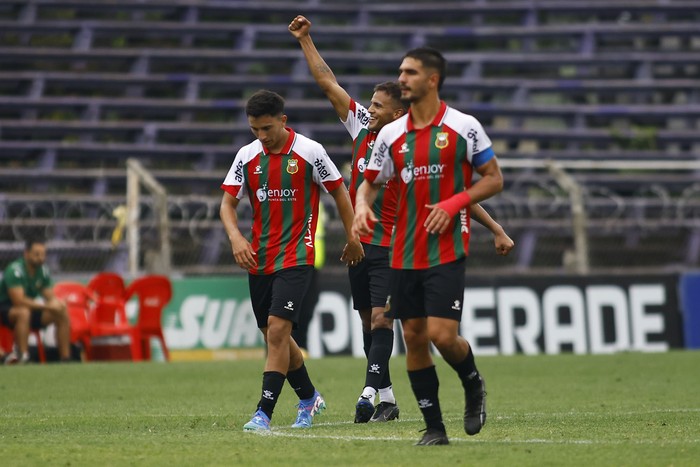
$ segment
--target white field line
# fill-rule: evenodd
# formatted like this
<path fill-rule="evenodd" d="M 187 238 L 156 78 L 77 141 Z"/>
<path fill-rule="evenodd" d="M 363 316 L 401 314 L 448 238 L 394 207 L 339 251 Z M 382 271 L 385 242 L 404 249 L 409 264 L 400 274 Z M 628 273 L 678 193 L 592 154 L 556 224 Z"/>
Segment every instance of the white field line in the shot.
<path fill-rule="evenodd" d="M 518 418 L 545 417 L 578 417 L 583 416 L 590 417 L 629 416 L 668 413 L 700 413 L 700 408 L 674 408 L 672 409 L 656 409 L 616 412 L 612 411 L 602 412 L 580 411 L 558 412 L 539 412 L 504 414 L 495 414 L 489 411 L 489 419 L 506 420 Z M 210 413 L 202 414 L 186 414 L 176 413 L 162 414 L 140 413 L 123 413 L 111 415 L 101 413 L 94 416 L 100 418 L 111 417 L 135 417 L 158 418 L 193 417 L 193 418 L 222 417 L 222 415 Z M 57 418 L 77 417 L 84 418 L 86 414 L 76 414 L 38 415 L 34 413 L 4 413 L 0 409 L 0 419 L 27 418 L 46 420 Z M 354 424 L 352 420 L 347 421 L 317 423 L 313 426 L 340 426 L 346 424 Z M 413 422 L 420 421 L 420 418 L 401 418 L 399 422 Z M 445 417 L 446 421 L 456 421 L 461 419 Z M 228 418 L 228 414 L 223 416 Z"/>

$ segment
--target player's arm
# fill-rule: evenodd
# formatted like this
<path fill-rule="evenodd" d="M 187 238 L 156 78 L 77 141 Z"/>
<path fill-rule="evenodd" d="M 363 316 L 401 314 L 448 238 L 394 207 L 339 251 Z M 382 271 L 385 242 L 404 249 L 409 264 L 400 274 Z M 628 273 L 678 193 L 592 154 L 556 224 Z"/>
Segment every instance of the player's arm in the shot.
<path fill-rule="evenodd" d="M 255 253 L 251 245 L 241 232 L 238 226 L 237 208 L 240 200 L 230 194 L 225 192 L 223 196 L 220 208 L 220 217 L 232 246 L 233 255 L 238 265 L 244 269 L 251 269 L 256 267 L 257 263 L 254 257 Z"/>
<path fill-rule="evenodd" d="M 8 292 L 8 296 L 13 306 L 30 308 L 28 309 L 32 310 L 43 310 L 47 308 L 44 304 L 39 301 L 30 298 L 26 296 L 23 286 L 17 286 L 15 287 L 8 287 L 7 292 Z"/>
<path fill-rule="evenodd" d="M 338 187 L 329 192 L 333 198 L 338 209 L 347 237 L 347 243 L 343 251 L 341 259 L 346 265 L 353 265 L 359 263 L 364 257 L 364 251 L 358 236 L 352 231 L 353 221 L 353 210 L 349 195 L 345 185 L 341 183 Z"/>
<path fill-rule="evenodd" d="M 353 221 L 353 231 L 359 235 L 366 235 L 372 232 L 372 226 L 378 221 L 371 207 L 376 199 L 380 188 L 380 185 L 370 183 L 366 178 L 360 185 L 356 193 L 355 204 L 355 213 Z"/>
<path fill-rule="evenodd" d="M 482 177 L 468 189 L 454 195 L 436 204 L 425 206 L 431 211 L 425 221 L 424 226 L 429 233 L 438 234 L 442 234 L 448 227 L 452 219 L 461 209 L 470 205 L 491 197 L 503 190 L 503 179 L 500 167 L 495 156 L 493 156 L 486 162 L 475 169 Z"/>
<path fill-rule="evenodd" d="M 472 218 L 476 220 L 490 231 L 494 236 L 494 244 L 498 255 L 506 256 L 513 249 L 514 245 L 513 241 L 505 232 L 502 226 L 494 220 L 482 206 L 478 203 L 472 205 L 470 209 Z"/>
<path fill-rule="evenodd" d="M 339 85 L 333 72 L 321 56 L 316 47 L 310 35 L 311 22 L 303 16 L 299 15 L 293 19 L 288 28 L 291 33 L 299 42 L 312 75 L 321 89 L 326 95 L 333 106 L 338 116 L 342 121 L 346 120 L 350 106 L 351 98 L 347 92 Z"/>
<path fill-rule="evenodd" d="M 57 297 L 55 295 L 52 287 L 49 286 L 44 288 L 41 292 L 45 304 L 44 309 L 51 311 L 58 312 L 63 310 L 66 306 L 63 300 L 61 300 Z"/>

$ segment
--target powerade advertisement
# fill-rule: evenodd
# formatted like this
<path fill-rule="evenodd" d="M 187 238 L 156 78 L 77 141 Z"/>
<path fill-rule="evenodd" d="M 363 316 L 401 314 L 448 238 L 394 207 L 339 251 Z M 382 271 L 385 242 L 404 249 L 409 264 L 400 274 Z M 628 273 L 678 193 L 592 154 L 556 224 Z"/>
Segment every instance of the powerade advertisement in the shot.
<path fill-rule="evenodd" d="M 619 276 L 593 276 L 499 277 L 486 280 L 467 278 L 464 294 L 461 333 L 468 339 L 479 355 L 544 354 L 572 353 L 581 354 L 601 354 L 625 351 L 661 352 L 676 348 L 700 348 L 700 301 L 700 275 Z M 173 280 L 174 295 L 163 317 L 165 336 L 174 359 L 225 359 L 264 355 L 262 336 L 256 326 L 249 299 L 246 278 L 215 277 Z M 309 356 L 314 357 L 333 355 L 363 356 L 360 320 L 352 306 L 347 279 L 343 276 L 321 275 L 321 293 L 309 331 Z M 397 321 L 394 352 L 403 352 L 402 335 Z"/>

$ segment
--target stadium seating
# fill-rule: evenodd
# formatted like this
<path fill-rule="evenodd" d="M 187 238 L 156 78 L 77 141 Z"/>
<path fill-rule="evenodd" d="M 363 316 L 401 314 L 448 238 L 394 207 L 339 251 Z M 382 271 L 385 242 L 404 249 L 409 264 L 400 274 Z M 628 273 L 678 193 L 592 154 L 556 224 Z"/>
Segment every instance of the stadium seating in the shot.
<path fill-rule="evenodd" d="M 128 337 L 130 342 L 131 357 L 132 361 L 142 361 L 141 345 L 138 332 L 131 326 L 126 316 L 125 303 L 125 293 L 126 289 L 123 280 L 119 274 L 111 272 L 100 272 L 92 277 L 87 287 L 94 295 L 96 300 L 94 306 L 90 311 L 89 320 L 91 338 L 106 337 L 117 337 L 124 336 Z"/>
<path fill-rule="evenodd" d="M 63 281 L 56 283 L 53 289 L 57 298 L 65 301 L 68 309 L 68 313 L 70 320 L 70 340 L 71 344 L 81 344 L 83 351 L 83 356 L 85 360 L 89 360 L 91 353 L 91 338 L 89 316 L 96 299 L 88 287 L 80 283 Z"/>
<path fill-rule="evenodd" d="M 172 298 L 172 286 L 169 278 L 161 275 L 147 275 L 139 278 L 130 283 L 125 292 L 125 300 L 127 301 L 134 296 L 138 297 L 138 311 L 137 320 L 134 326 L 136 338 L 141 344 L 142 359 L 150 360 L 151 356 L 150 340 L 153 336 L 159 340 L 165 360 L 170 360 L 168 347 L 166 343 L 162 328 L 162 312 Z"/>
<path fill-rule="evenodd" d="M 339 168 L 347 165 L 352 147 L 346 132 L 311 77 L 299 48 L 285 27 L 296 14 L 303 13 L 314 22 L 313 38 L 342 85 L 365 104 L 377 82 L 394 79 L 402 54 L 413 46 L 432 45 L 444 51 L 450 65 L 442 95 L 452 106 L 476 116 L 485 126 L 506 173 L 506 192 L 485 206 L 502 220 L 519 245 L 518 254 L 495 263 L 486 231 L 475 229 L 470 268 L 493 267 L 518 271 L 529 268 L 560 270 L 571 243 L 569 199 L 540 166 L 524 167 L 518 161 L 698 161 L 700 146 L 700 52 L 700 12 L 696 2 L 656 0 L 531 1 L 527 0 L 404 2 L 160 0 L 4 0 L 0 2 L 0 232 L 0 259 L 15 257 L 27 232 L 38 229 L 50 236 L 49 260 L 56 273 L 90 273 L 106 268 L 124 269 L 126 252 L 109 241 L 116 224 L 111 210 L 125 203 L 125 161 L 137 157 L 168 190 L 175 270 L 184 273 L 230 272 L 230 251 L 218 221 L 219 186 L 238 147 L 252 140 L 242 108 L 246 98 L 262 86 L 284 94 L 292 128 L 322 142 Z M 643 267 L 656 263 L 683 266 L 700 260 L 693 246 L 697 236 L 697 170 L 661 171 L 577 169 L 570 174 L 585 187 L 593 265 L 602 269 L 627 264 Z M 670 241 L 685 246 L 663 256 L 663 236 L 654 227 L 654 207 L 670 199 L 665 227 Z M 143 237 L 149 242 L 153 212 L 148 195 L 142 203 Z M 342 246 L 342 228 L 334 221 L 329 230 L 329 256 Z"/>

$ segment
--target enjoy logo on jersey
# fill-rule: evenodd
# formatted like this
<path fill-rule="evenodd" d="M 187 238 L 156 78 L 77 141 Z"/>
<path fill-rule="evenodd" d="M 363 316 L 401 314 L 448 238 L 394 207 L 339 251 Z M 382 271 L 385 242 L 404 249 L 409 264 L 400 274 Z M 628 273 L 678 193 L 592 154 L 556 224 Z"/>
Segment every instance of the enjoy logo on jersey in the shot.
<path fill-rule="evenodd" d="M 407 184 L 413 181 L 427 180 L 441 178 L 444 176 L 445 164 L 431 164 L 418 166 L 414 166 L 413 161 L 408 161 L 405 167 L 401 171 L 400 175 L 403 182 Z"/>
<path fill-rule="evenodd" d="M 295 188 L 292 189 L 288 188 L 273 189 L 269 188 L 266 181 L 256 192 L 256 196 L 259 202 L 292 202 L 296 200 L 296 195 L 299 190 Z"/>
<path fill-rule="evenodd" d="M 365 169 L 366 169 L 367 163 L 366 159 L 363 157 L 359 157 L 357 161 L 357 168 L 360 173 L 364 173 Z"/>

